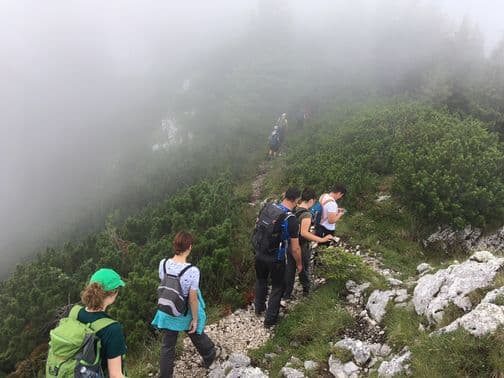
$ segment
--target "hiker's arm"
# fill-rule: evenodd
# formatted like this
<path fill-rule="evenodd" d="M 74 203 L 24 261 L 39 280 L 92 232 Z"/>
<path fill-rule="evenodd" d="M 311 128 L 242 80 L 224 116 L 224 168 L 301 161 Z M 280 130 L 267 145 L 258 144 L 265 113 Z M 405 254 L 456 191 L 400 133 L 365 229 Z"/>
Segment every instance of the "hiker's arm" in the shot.
<path fill-rule="evenodd" d="M 294 258 L 298 272 L 301 272 L 303 269 L 301 255 L 301 250 L 298 238 L 291 238 L 291 253 L 293 258 Z"/>
<path fill-rule="evenodd" d="M 124 378 L 124 376 L 122 372 L 122 358 L 123 357 L 120 356 L 110 359 L 107 360 L 107 363 L 109 378 Z"/>
<path fill-rule="evenodd" d="M 337 222 L 341 216 L 338 212 L 328 212 L 327 219 L 329 224 L 333 224 Z"/>
<path fill-rule="evenodd" d="M 189 304 L 192 316 L 192 320 L 190 326 L 190 330 L 187 332 L 191 334 L 195 332 L 196 332 L 197 327 L 198 323 L 198 291 L 196 290 L 191 289 L 189 292 Z"/>
<path fill-rule="evenodd" d="M 323 238 L 319 237 L 316 235 L 310 232 L 309 230 L 311 223 L 311 219 L 307 217 L 301 220 L 300 232 L 301 236 L 307 240 L 313 241 L 319 243 L 324 243 L 332 239 L 332 235 L 327 235 Z"/>

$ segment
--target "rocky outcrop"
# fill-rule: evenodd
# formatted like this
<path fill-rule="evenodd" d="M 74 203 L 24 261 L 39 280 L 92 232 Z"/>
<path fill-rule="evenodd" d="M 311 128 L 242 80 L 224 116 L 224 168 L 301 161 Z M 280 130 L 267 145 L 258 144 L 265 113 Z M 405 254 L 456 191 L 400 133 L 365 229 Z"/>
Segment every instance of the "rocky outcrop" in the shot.
<path fill-rule="evenodd" d="M 439 330 L 438 333 L 452 332 L 461 327 L 463 328 L 475 336 L 483 336 L 493 332 L 500 326 L 504 324 L 504 306 L 499 306 L 492 303 L 480 303 L 474 310 L 457 319 L 449 325 Z"/>
<path fill-rule="evenodd" d="M 329 370 L 332 375 L 337 378 L 357 378 L 360 370 L 359 367 L 352 362 L 343 363 L 332 355 L 329 358 Z"/>
<path fill-rule="evenodd" d="M 477 228 L 472 228 L 471 226 L 467 226 L 462 230 L 454 230 L 449 227 L 441 229 L 441 228 L 423 241 L 424 247 L 433 248 L 439 248 L 445 251 L 455 251 L 470 252 L 476 250 L 488 250 L 494 252 L 500 252 L 504 251 L 504 226 L 493 233 L 488 235 L 483 235 L 481 229 Z"/>
<path fill-rule="evenodd" d="M 435 274 L 427 274 L 420 278 L 414 290 L 413 301 L 416 312 L 420 315 L 426 315 L 430 322 L 439 322 L 443 317 L 445 308 L 451 303 L 465 311 L 471 310 L 473 305 L 468 296 L 474 290 L 487 287 L 491 284 L 497 272 L 504 264 L 504 258 L 497 258 L 490 253 L 485 251 L 480 251 L 471 256 L 471 258 L 463 263 L 449 266 L 447 269 L 438 270 Z"/>

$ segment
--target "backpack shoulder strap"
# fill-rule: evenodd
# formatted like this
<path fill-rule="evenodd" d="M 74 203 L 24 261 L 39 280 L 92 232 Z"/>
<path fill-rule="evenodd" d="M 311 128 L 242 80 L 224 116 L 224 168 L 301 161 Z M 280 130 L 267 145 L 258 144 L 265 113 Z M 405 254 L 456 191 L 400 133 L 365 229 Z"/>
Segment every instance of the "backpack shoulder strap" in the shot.
<path fill-rule="evenodd" d="M 167 271 L 166 264 L 168 260 L 166 257 L 163 262 L 163 269 L 165 277 L 167 275 Z"/>
<path fill-rule="evenodd" d="M 75 320 L 79 319 L 78 318 L 79 311 L 84 307 L 80 305 L 74 305 L 70 311 L 68 318 L 70 318 Z"/>
<path fill-rule="evenodd" d="M 182 270 L 178 275 L 178 278 L 182 277 L 182 275 L 190 268 L 194 266 L 190 264 L 191 265 L 189 265 Z"/>
<path fill-rule="evenodd" d="M 326 194 L 323 194 L 320 198 L 319 202 L 320 202 L 322 206 L 323 206 L 330 202 L 335 202 L 335 201 L 329 194 L 328 196 L 329 198 L 324 201 L 321 201 L 323 196 Z"/>
<path fill-rule="evenodd" d="M 117 321 L 109 318 L 102 318 L 95 321 L 90 324 L 91 329 L 96 333 L 112 324 L 117 323 Z"/>

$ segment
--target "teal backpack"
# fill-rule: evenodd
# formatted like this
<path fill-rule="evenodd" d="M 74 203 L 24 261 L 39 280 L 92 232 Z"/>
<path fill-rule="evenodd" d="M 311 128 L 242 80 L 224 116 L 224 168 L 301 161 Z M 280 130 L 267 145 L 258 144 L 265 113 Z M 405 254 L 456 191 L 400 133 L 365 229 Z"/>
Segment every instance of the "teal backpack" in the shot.
<path fill-rule="evenodd" d="M 99 319 L 89 324 L 82 323 L 77 319 L 79 311 L 84 307 L 76 305 L 71 310 L 68 317 L 61 319 L 58 326 L 50 331 L 49 351 L 46 366 L 46 377 L 60 377 L 64 378 L 77 377 L 100 378 L 105 377 L 102 369 L 100 356 L 101 342 L 96 333 L 117 321 L 107 318 Z"/>

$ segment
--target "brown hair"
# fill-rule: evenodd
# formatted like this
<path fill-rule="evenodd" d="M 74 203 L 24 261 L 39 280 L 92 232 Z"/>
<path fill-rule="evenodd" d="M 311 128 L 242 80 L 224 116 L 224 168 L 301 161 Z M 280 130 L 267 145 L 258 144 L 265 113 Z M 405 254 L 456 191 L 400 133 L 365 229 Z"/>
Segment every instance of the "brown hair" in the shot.
<path fill-rule="evenodd" d="M 84 305 L 91 310 L 99 310 L 103 308 L 104 301 L 107 297 L 116 294 L 117 290 L 108 291 L 108 292 L 104 291 L 100 283 L 95 282 L 85 287 L 81 294 L 81 300 Z"/>
<path fill-rule="evenodd" d="M 189 248 L 193 243 L 193 238 L 191 234 L 185 231 L 181 231 L 176 234 L 174 239 L 173 242 L 174 254 L 179 255 L 189 249 Z"/>

